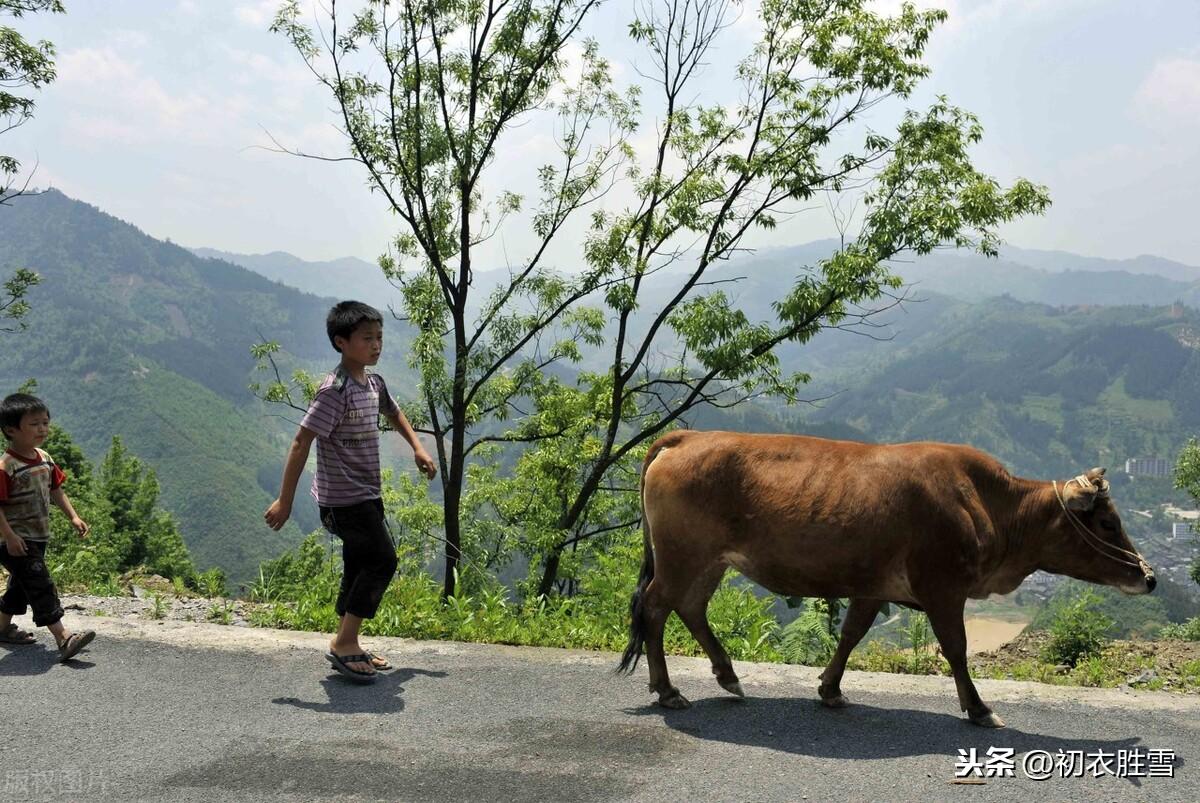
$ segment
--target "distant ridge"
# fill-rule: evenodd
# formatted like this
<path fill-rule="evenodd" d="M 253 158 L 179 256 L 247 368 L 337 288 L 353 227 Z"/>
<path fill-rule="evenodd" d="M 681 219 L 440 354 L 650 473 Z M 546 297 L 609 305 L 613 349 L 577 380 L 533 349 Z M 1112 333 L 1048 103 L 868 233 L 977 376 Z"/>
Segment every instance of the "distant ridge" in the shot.
<path fill-rule="evenodd" d="M 272 280 L 302 291 L 325 298 L 373 300 L 377 305 L 398 297 L 398 290 L 384 277 L 379 266 L 354 257 L 346 257 L 325 261 L 307 261 L 285 251 L 274 251 L 264 254 L 241 254 L 209 248 L 192 248 L 192 252 L 202 258 L 217 259 L 240 266 Z"/>

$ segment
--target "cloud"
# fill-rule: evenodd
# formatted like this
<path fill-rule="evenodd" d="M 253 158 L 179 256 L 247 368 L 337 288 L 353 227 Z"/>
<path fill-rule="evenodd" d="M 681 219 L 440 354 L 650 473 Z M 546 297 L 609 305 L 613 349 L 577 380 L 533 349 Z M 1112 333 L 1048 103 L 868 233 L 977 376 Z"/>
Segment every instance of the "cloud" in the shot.
<path fill-rule="evenodd" d="M 1145 120 L 1152 127 L 1166 127 L 1175 132 L 1180 124 L 1189 128 L 1200 128 L 1200 59 L 1176 57 L 1158 61 L 1135 92 L 1133 105 L 1135 114 Z"/>
<path fill-rule="evenodd" d="M 240 4 L 235 8 L 234 13 L 237 20 L 247 25 L 258 28 L 265 28 L 273 21 L 281 4 L 280 0 L 259 0 L 259 2 L 246 3 Z"/>
<path fill-rule="evenodd" d="M 139 62 L 126 58 L 111 47 L 80 49 L 64 53 L 58 60 L 58 86 L 72 93 L 71 120 L 89 140 L 137 143 L 171 140 L 193 143 L 210 143 L 220 139 L 225 128 L 236 123 L 237 119 L 254 106 L 243 94 L 231 94 L 226 90 L 205 92 L 195 86 L 181 92 L 168 89 Z"/>

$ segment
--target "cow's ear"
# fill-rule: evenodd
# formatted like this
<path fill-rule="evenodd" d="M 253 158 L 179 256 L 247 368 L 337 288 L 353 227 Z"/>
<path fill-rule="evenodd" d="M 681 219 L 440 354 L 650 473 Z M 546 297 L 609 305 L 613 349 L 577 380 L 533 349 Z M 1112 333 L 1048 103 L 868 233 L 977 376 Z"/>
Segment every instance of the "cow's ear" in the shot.
<path fill-rule="evenodd" d="M 1068 509 L 1078 511 L 1089 511 L 1094 507 L 1096 499 L 1100 491 L 1100 487 L 1094 483 L 1084 474 L 1065 483 L 1063 489 L 1063 498 Z"/>

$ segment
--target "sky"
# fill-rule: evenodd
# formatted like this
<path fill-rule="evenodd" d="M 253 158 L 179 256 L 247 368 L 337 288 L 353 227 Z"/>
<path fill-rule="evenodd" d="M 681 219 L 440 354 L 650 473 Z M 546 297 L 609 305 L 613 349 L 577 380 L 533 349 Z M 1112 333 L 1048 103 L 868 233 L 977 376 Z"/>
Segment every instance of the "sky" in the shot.
<path fill-rule="evenodd" d="M 355 256 L 372 261 L 387 248 L 402 224 L 369 188 L 361 165 L 316 161 L 271 151 L 272 139 L 290 148 L 332 156 L 348 153 L 331 98 L 282 37 L 267 30 L 280 0 L 66 0 L 67 13 L 0 20 L 29 38 L 51 40 L 57 49 L 58 79 L 38 94 L 34 120 L 0 137 L 0 151 L 20 159 L 38 187 L 52 186 L 164 239 L 247 254 L 283 250 L 313 261 Z M 922 109 L 940 94 L 979 116 L 986 135 L 974 153 L 976 165 L 1005 184 L 1020 176 L 1048 186 L 1054 204 L 1045 216 L 1011 223 L 1001 231 L 1010 244 L 1112 258 L 1153 254 L 1200 266 L 1200 3 L 1189 0 L 920 0 L 919 6 L 945 8 L 951 18 L 934 33 L 926 58 L 933 72 L 907 104 Z M 487 184 L 529 194 L 550 137 L 536 118 L 505 140 Z M 611 0 L 586 29 L 612 62 L 615 85 L 637 80 L 647 58 L 623 33 L 633 5 L 629 0 Z M 740 18 L 720 38 L 704 85 L 719 95 L 722 79 L 753 42 L 757 0 L 744 0 Z M 820 207 L 800 214 L 754 242 L 761 247 L 797 244 L 836 234 L 832 214 Z M 526 221 L 514 218 L 486 248 L 485 261 L 513 263 L 533 242 Z M 573 229 L 553 258 L 569 270 L 583 230 Z M 643 145 L 654 130 L 657 104 L 644 97 Z M 870 123 L 883 130 L 899 109 L 890 109 Z M 875 0 L 884 10 L 899 7 L 899 0 Z"/>

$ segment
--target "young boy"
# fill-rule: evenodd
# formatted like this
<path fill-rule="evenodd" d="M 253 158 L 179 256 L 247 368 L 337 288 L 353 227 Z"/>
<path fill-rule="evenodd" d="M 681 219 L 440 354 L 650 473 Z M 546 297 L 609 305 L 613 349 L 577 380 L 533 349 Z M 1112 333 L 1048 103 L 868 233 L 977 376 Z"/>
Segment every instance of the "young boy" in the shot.
<path fill-rule="evenodd" d="M 61 661 L 67 661 L 94 639 L 95 632 L 71 633 L 62 624 L 63 611 L 45 561 L 45 552 L 50 533 L 50 504 L 57 506 L 69 517 L 72 525 L 81 537 L 88 535 L 89 527 L 76 513 L 62 487 L 66 477 L 48 454 L 39 448 L 48 435 L 50 419 L 48 408 L 39 398 L 17 392 L 0 401 L 0 427 L 9 444 L 0 461 L 0 562 L 10 574 L 7 589 L 0 599 L 0 642 L 12 644 L 30 644 L 35 642 L 33 634 L 19 629 L 12 621 L 13 616 L 22 615 L 32 606 L 34 624 L 47 627 L 56 639 Z"/>
<path fill-rule="evenodd" d="M 382 377 L 365 369 L 378 363 L 383 343 L 383 319 L 378 310 L 360 302 L 344 301 L 331 308 L 326 323 L 328 338 L 342 359 L 338 368 L 324 379 L 303 420 L 287 456 L 279 497 L 267 510 L 264 518 L 271 529 L 279 530 L 290 516 L 297 483 L 307 460 L 312 440 L 317 439 L 317 466 L 311 492 L 317 501 L 323 525 L 343 542 L 344 573 L 335 609 L 341 620 L 326 657 L 337 671 L 358 682 L 373 681 L 377 670 L 391 668 L 386 661 L 363 650 L 358 639 L 362 621 L 373 617 L 397 567 L 396 552 L 386 525 L 380 489 L 379 418 L 382 414 L 411 446 L 418 470 L 432 480 L 436 473 L 436 464 L 420 443 L 409 422 L 389 394 Z"/>

